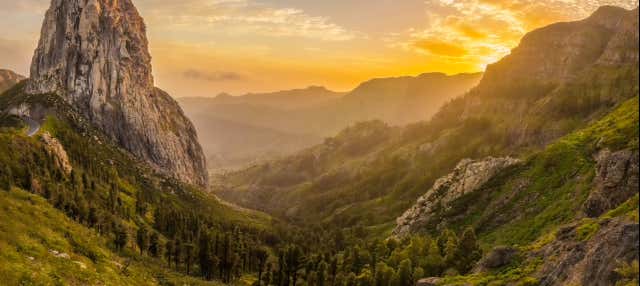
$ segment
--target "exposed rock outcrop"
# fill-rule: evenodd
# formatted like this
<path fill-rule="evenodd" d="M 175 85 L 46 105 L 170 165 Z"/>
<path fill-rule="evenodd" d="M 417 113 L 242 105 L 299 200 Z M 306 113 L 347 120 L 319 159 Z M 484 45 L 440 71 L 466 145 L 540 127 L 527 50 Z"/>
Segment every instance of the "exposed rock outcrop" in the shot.
<path fill-rule="evenodd" d="M 481 271 L 486 271 L 499 268 L 507 265 L 512 262 L 515 257 L 519 254 L 519 250 L 512 247 L 500 246 L 496 247 L 478 263 L 478 269 L 474 272 Z"/>
<path fill-rule="evenodd" d="M 466 194 L 477 191 L 487 182 L 501 171 L 520 162 L 520 160 L 508 157 L 500 158 L 489 157 L 482 160 L 474 160 L 466 159 L 461 161 L 456 167 L 453 172 L 437 180 L 432 187 L 426 194 L 419 198 L 416 204 L 396 220 L 397 225 L 392 234 L 399 236 L 404 236 L 416 231 L 422 226 L 428 223 L 435 212 L 442 208 L 447 209 L 450 203 Z"/>
<path fill-rule="evenodd" d="M 557 240 L 542 249 L 537 255 L 543 257 L 545 262 L 538 274 L 541 285 L 582 285 L 586 286 L 613 285 L 620 278 L 614 270 L 620 267 L 622 263 L 628 263 L 634 260 L 638 260 L 638 253 L 639 227 L 638 223 L 616 219 L 602 221 L 599 231 L 589 241 L 578 241 L 575 236 L 576 225 L 566 227 L 560 230 L 557 236 Z"/>
<path fill-rule="evenodd" d="M 68 175 L 71 173 L 72 169 L 72 165 L 71 165 L 67 154 L 64 148 L 60 142 L 56 138 L 51 136 L 48 132 L 44 132 L 41 137 L 46 146 L 46 150 L 55 160 L 55 164 L 60 168 Z"/>
<path fill-rule="evenodd" d="M 0 69 L 0 93 L 2 93 L 10 88 L 19 82 L 25 79 L 24 77 L 12 71 L 4 69 Z"/>
<path fill-rule="evenodd" d="M 168 94 L 154 87 L 145 24 L 130 0 L 53 0 L 46 14 L 39 43 L 34 55 L 31 70 L 31 76 L 26 89 L 29 94 L 58 93 L 118 144 L 136 156 L 148 162 L 157 170 L 189 183 L 207 185 L 205 161 L 195 130 L 178 105 Z"/>
<path fill-rule="evenodd" d="M 421 279 L 417 281 L 416 286 L 437 286 L 442 280 L 442 278 L 434 277 L 430 277 L 432 278 L 427 278 Z"/>
<path fill-rule="evenodd" d="M 629 150 L 625 150 L 614 152 L 607 150 L 603 150 L 596 155 L 596 176 L 594 180 L 595 186 L 595 190 L 590 193 L 589 197 L 583 206 L 583 211 L 590 217 L 597 217 L 621 204 L 637 193 L 637 189 L 639 184 L 639 162 L 638 153 Z"/>

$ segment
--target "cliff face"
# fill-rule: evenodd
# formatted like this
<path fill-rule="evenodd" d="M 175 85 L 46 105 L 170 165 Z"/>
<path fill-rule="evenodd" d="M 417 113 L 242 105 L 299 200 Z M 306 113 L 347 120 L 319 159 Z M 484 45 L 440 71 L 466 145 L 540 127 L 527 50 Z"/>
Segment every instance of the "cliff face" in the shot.
<path fill-rule="evenodd" d="M 638 62 L 638 9 L 630 11 L 617 7 L 603 6 L 588 18 L 581 21 L 554 24 L 531 32 L 524 36 L 519 46 L 513 50 L 511 54 L 495 64 L 489 66 L 479 87 L 484 90 L 493 89 L 500 85 L 518 83 L 562 83 L 576 78 L 586 69 L 595 65 L 610 66 L 629 65 Z"/>
<path fill-rule="evenodd" d="M 205 161 L 195 130 L 178 105 L 168 94 L 154 87 L 146 30 L 143 20 L 130 0 L 53 0 L 46 14 L 39 43 L 34 55 L 31 70 L 31 77 L 27 85 L 27 92 L 31 94 L 58 93 L 87 117 L 92 123 L 102 130 L 121 146 L 139 158 L 148 162 L 156 169 L 188 183 L 203 185 L 207 184 Z"/>

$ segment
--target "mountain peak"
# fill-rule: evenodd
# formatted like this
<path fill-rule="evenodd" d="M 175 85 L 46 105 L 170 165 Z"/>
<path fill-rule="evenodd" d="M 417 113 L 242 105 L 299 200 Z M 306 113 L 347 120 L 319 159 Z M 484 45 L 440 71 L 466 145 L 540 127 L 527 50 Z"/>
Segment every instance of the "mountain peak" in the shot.
<path fill-rule="evenodd" d="M 608 18 L 613 17 L 618 17 L 622 14 L 627 13 L 630 11 L 621 7 L 610 5 L 606 5 L 599 7 L 592 15 L 587 18 L 587 20 L 591 20 Z"/>
<path fill-rule="evenodd" d="M 497 63 L 493 64 L 488 67 L 480 87 L 485 89 L 487 85 L 507 85 L 519 82 L 535 80 L 547 84 L 560 83 L 576 77 L 585 69 L 594 65 L 614 66 L 638 64 L 638 10 L 629 10 L 612 6 L 603 6 L 589 17 L 581 21 L 556 23 L 533 31 L 524 36 L 519 45 L 510 54 Z"/>
<path fill-rule="evenodd" d="M 31 70 L 31 77 L 25 90 L 31 94 L 55 93 L 60 95 L 69 103 L 77 108 L 95 125 L 101 129 L 122 147 L 137 157 L 146 161 L 157 170 L 189 183 L 206 185 L 207 179 L 204 157 L 194 128 L 175 101 L 166 93 L 154 87 L 145 24 L 131 0 L 53 0 L 45 16 L 39 43 L 34 55 Z"/>
<path fill-rule="evenodd" d="M 25 77 L 14 72 L 10 70 L 4 69 L 0 69 L 0 93 L 1 93 L 7 90 L 12 87 L 12 86 L 25 79 Z"/>

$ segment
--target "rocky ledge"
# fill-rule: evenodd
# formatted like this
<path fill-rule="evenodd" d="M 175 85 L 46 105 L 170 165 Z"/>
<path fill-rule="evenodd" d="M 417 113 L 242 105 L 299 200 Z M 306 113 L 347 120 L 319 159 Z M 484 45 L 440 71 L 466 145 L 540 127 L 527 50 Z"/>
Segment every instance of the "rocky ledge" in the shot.
<path fill-rule="evenodd" d="M 477 191 L 487 182 L 501 171 L 508 167 L 518 164 L 520 160 L 509 157 L 497 158 L 489 157 L 481 160 L 474 160 L 466 159 L 461 161 L 451 173 L 437 180 L 429 191 L 424 195 L 418 199 L 417 203 L 396 220 L 397 225 L 393 232 L 394 235 L 402 237 L 417 231 L 421 227 L 427 224 L 437 210 L 441 208 L 447 208 L 450 203 L 466 194 Z"/>

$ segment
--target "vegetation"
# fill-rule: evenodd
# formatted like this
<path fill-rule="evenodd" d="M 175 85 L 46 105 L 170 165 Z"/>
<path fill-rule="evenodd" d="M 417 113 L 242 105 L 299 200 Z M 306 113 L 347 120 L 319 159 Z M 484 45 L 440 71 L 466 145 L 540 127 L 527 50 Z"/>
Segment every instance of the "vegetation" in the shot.
<path fill-rule="evenodd" d="M 560 244 L 568 236 L 572 243 L 590 244 L 607 226 L 605 222 L 638 222 L 638 194 L 598 218 L 583 218 L 582 206 L 594 189 L 596 155 L 603 150 L 638 150 L 638 66 L 603 67 L 591 65 L 565 82 L 506 81 L 490 82 L 447 104 L 431 121 L 400 128 L 376 121 L 358 123 L 319 145 L 296 155 L 217 178 L 214 182 L 217 194 L 256 209 L 268 211 L 282 221 L 256 211 L 246 211 L 218 200 L 215 195 L 158 174 L 119 148 L 57 95 L 25 95 L 22 83 L 0 96 L 0 107 L 30 105 L 43 126 L 35 137 L 24 136 L 25 126 L 19 116 L 0 116 L 0 227 L 0 284 L 19 285 L 93 284 L 118 285 L 187 285 L 246 284 L 261 285 L 408 286 L 425 277 L 443 277 L 440 283 L 454 285 L 538 285 L 537 274 L 547 262 L 538 254 Z M 434 206 L 435 211 L 421 230 L 407 237 L 389 237 L 394 220 L 441 177 L 449 172 L 461 159 L 505 155 L 518 156 L 523 162 L 496 175 L 478 191 L 467 193 L 446 207 Z M 480 272 L 472 271 L 487 250 L 499 245 L 521 252 L 503 265 Z M 622 261 L 616 269 L 620 285 L 637 284 L 638 261 Z"/>
<path fill-rule="evenodd" d="M 130 267 L 113 268 L 113 275 L 123 276 L 121 284 L 139 285 L 160 284 L 169 276 L 185 277 L 189 275 L 226 282 L 239 281 L 243 274 L 255 272 L 259 265 L 257 251 L 262 245 L 273 245 L 278 242 L 270 232 L 272 220 L 262 213 L 240 211 L 220 203 L 215 197 L 194 188 L 156 174 L 113 145 L 101 133 L 82 123 L 71 108 L 60 102 L 52 95 L 37 98 L 22 95 L 19 87 L 0 97 L 1 101 L 19 105 L 20 100 L 50 109 L 38 136 L 25 137 L 21 121 L 12 116 L 1 118 L 0 147 L 0 188 L 6 196 L 24 190 L 45 199 L 38 201 L 42 209 L 46 202 L 68 218 L 66 224 L 74 224 L 73 231 L 62 234 L 75 249 L 45 241 L 26 246 L 7 237 L 5 241 L 12 246 L 6 251 L 21 251 L 19 247 L 40 247 L 39 257 L 49 250 L 67 253 L 74 252 L 98 265 L 119 261 L 146 261 L 157 266 L 145 275 L 156 277 L 155 282 L 136 283 L 123 274 Z M 68 157 L 70 169 L 66 166 L 61 154 L 42 137 L 46 132 L 59 141 Z M 61 277 L 59 282 L 66 284 L 76 280 L 90 281 L 99 275 L 92 277 L 79 277 L 72 275 Z M 95 244 L 74 242 L 75 240 L 99 236 Z M 8 233 L 30 233 L 24 229 L 11 229 Z M 23 221 L 39 221 L 33 215 Z M 58 215 L 51 223 L 52 227 L 61 219 Z M 59 271 L 52 269 L 52 275 Z"/>

